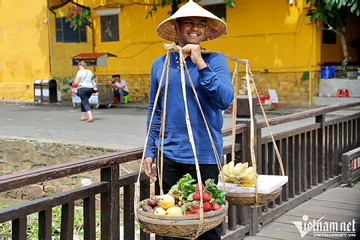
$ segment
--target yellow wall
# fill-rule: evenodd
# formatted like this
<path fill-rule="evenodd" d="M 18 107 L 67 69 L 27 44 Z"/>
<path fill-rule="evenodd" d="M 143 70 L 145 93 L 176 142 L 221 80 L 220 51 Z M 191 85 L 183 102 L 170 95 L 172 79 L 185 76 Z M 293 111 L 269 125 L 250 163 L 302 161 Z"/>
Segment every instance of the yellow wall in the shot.
<path fill-rule="evenodd" d="M 289 4 L 285 1 L 274 1 L 260 0 L 255 3 L 250 0 L 237 0 L 235 9 L 227 9 L 227 21 L 229 28 L 228 33 L 219 39 L 201 44 L 206 48 L 226 52 L 238 57 L 250 59 L 253 70 L 262 72 L 265 68 L 273 72 L 302 71 L 308 69 L 309 65 L 316 65 L 320 60 L 320 52 L 315 52 L 319 47 L 319 42 L 312 42 L 313 35 L 316 31 L 313 24 L 304 24 L 306 12 L 302 7 L 302 0 L 297 4 Z M 95 34 L 95 48 L 97 52 L 109 51 L 117 55 L 117 58 L 109 59 L 109 72 L 120 72 L 126 74 L 134 74 L 149 73 L 152 60 L 156 57 L 166 53 L 161 44 L 167 42 L 157 36 L 155 30 L 157 25 L 168 16 L 171 7 L 159 8 L 152 18 L 144 19 L 150 7 L 133 5 L 123 7 L 119 16 L 120 42 L 102 43 L 100 34 Z M 95 33 L 100 33 L 100 16 L 93 12 L 94 29 Z"/>
<path fill-rule="evenodd" d="M 47 15 L 47 0 L 33 0 L 31 1 L 0 1 L 0 99 L 22 100 L 29 101 L 33 100 L 33 82 L 37 79 L 50 79 L 49 50 L 49 41 Z"/>
<path fill-rule="evenodd" d="M 76 75 L 78 68 L 72 68 L 72 64 L 71 57 L 72 57 L 80 53 L 93 53 L 92 28 L 87 26 L 87 42 L 75 43 L 66 43 L 56 42 L 55 25 L 55 17 L 64 17 L 69 8 L 74 4 L 69 3 L 64 6 L 55 10 L 56 15 L 50 12 L 50 19 L 51 43 L 51 47 L 52 77 L 60 77 Z M 92 7 L 96 6 L 96 0 L 89 1 L 76 1 L 82 4 Z"/>
<path fill-rule="evenodd" d="M 241 1 L 236 1 L 237 6 L 233 9 L 227 9 L 227 21 L 229 28 L 228 33 L 217 41 L 206 44 L 210 48 L 222 49 L 224 51 L 232 54 L 241 58 L 245 58 L 250 60 L 253 71 L 262 71 L 267 68 L 271 72 L 303 71 L 307 69 L 309 64 L 314 65 L 314 58 L 311 48 L 316 47 L 311 38 L 313 24 L 304 24 L 304 15 L 306 14 L 300 5 L 300 0 L 298 5 L 291 5 L 286 1 L 274 1 L 260 0 L 255 3 L 250 0 L 243 0 Z"/>
<path fill-rule="evenodd" d="M 303 93 L 307 103 L 309 82 L 300 81 L 303 71 L 319 70 L 320 52 L 319 32 L 313 24 L 305 24 L 305 19 L 307 8 L 303 9 L 303 1 L 298 1 L 298 4 L 290 4 L 286 1 L 274 1 L 260 0 L 255 2 L 250 0 L 237 0 L 235 9 L 227 9 L 227 22 L 229 28 L 227 34 L 216 40 L 202 43 L 203 47 L 228 53 L 237 57 L 249 59 L 252 71 L 262 73 L 267 69 L 270 74 L 259 74 L 258 85 L 266 95 L 268 88 L 276 89 L 281 100 L 288 98 L 288 89 L 295 89 L 299 92 Z M 133 94 L 134 87 L 142 92 L 148 88 L 142 88 L 145 80 L 143 74 L 149 74 L 152 61 L 157 57 L 166 53 L 163 45 L 166 41 L 157 36 L 155 30 L 157 25 L 168 16 L 171 7 L 159 8 L 153 17 L 145 20 L 145 16 L 150 7 L 134 5 L 122 7 L 119 16 L 120 42 L 101 43 L 101 34 L 95 34 L 95 51 L 100 52 L 108 51 L 117 55 L 118 57 L 109 59 L 109 72 L 122 74 L 127 76 L 130 90 Z M 100 33 L 100 17 L 93 13 L 94 31 Z M 234 70 L 234 63 L 229 62 L 230 68 Z M 142 80 L 137 81 L 137 77 L 129 77 L 139 75 Z M 138 97 L 145 96 L 143 92 Z M 299 103 L 305 103 L 302 98 Z M 287 81 L 281 81 L 285 77 Z M 280 80 L 281 86 L 277 84 Z"/>
<path fill-rule="evenodd" d="M 145 19 L 147 12 L 151 8 L 137 5 L 122 7 L 119 16 L 119 42 L 101 42 L 101 37 L 100 16 L 93 12 L 94 31 L 98 33 L 95 38 L 95 48 L 97 52 L 104 52 L 108 51 L 118 56 L 115 58 L 109 58 L 109 73 L 132 74 L 139 74 L 150 73 L 151 64 L 155 57 L 160 56 L 166 53 L 162 47 L 162 40 L 156 35 L 155 30 L 156 26 L 162 19 L 166 17 L 165 13 L 165 9 L 160 9 L 153 18 Z M 165 8 L 169 11 L 170 8 Z"/>

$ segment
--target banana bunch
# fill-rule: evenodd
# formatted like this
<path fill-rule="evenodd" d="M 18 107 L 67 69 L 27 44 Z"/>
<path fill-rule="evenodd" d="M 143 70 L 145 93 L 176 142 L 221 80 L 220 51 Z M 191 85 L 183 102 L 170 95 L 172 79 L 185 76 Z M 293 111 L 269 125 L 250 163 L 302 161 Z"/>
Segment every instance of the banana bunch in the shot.
<path fill-rule="evenodd" d="M 254 183 L 255 177 L 253 169 L 253 167 L 249 167 L 242 171 L 239 176 L 235 178 L 234 183 L 237 183 L 239 187 L 251 187 Z"/>
<path fill-rule="evenodd" d="M 223 166 L 224 181 L 227 182 L 233 182 L 237 184 L 241 187 L 249 187 L 253 185 L 254 183 L 254 179 L 255 175 L 254 174 L 253 167 L 248 167 L 248 163 L 238 163 L 234 166 L 234 161 L 231 161 L 231 162 Z M 219 177 L 221 180 L 221 173 Z"/>

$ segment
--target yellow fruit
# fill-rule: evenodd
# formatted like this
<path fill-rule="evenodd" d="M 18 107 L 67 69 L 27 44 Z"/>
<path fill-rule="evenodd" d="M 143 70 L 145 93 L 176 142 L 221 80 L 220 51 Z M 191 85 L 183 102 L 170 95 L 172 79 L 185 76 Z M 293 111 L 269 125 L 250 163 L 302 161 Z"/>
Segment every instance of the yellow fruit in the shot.
<path fill-rule="evenodd" d="M 244 182 L 242 183 L 237 185 L 240 187 L 250 187 L 255 183 L 253 182 Z"/>
<path fill-rule="evenodd" d="M 234 174 L 235 176 L 239 176 L 241 173 L 243 171 L 248 168 L 248 164 L 247 162 L 245 163 L 239 163 L 235 165 L 234 170 Z"/>
<path fill-rule="evenodd" d="M 239 176 L 240 177 L 248 175 L 253 175 L 253 167 L 248 167 L 248 168 L 241 172 Z"/>
<path fill-rule="evenodd" d="M 166 210 L 166 215 L 173 216 L 177 216 L 182 215 L 182 211 L 180 207 L 179 207 L 173 206 L 175 207 L 171 207 Z"/>
<path fill-rule="evenodd" d="M 225 176 L 229 176 L 230 175 L 229 170 L 229 165 L 227 164 L 223 166 L 223 173 Z"/>
<path fill-rule="evenodd" d="M 154 214 L 159 215 L 166 215 L 166 212 L 163 208 L 159 207 L 155 209 L 157 210 L 154 211 Z"/>
<path fill-rule="evenodd" d="M 175 205 L 175 200 L 173 196 L 167 194 L 162 196 L 161 197 L 159 202 L 160 206 L 161 207 L 166 210 L 167 209 L 171 207 L 174 207 Z"/>
<path fill-rule="evenodd" d="M 229 165 L 228 163 L 229 167 L 229 173 L 231 177 L 231 174 L 234 174 L 234 161 L 230 161 Z"/>
<path fill-rule="evenodd" d="M 234 166 L 234 161 L 232 161 L 227 164 L 223 166 L 224 181 L 227 182 L 232 182 L 237 183 L 240 187 L 251 186 L 253 185 L 254 181 L 254 176 L 255 178 L 253 167 L 248 167 L 248 163 L 239 163 Z"/>
<path fill-rule="evenodd" d="M 255 176 L 253 171 L 252 168 L 249 170 L 248 170 L 249 168 L 242 172 L 242 174 L 240 176 L 235 178 L 234 182 L 238 184 L 238 186 L 243 187 L 250 187 L 254 184 Z M 245 171 L 246 175 L 244 173 Z"/>
<path fill-rule="evenodd" d="M 230 181 L 229 177 L 224 174 L 224 179 L 222 179 L 222 174 L 219 174 L 218 179 L 223 181 L 224 182 L 229 182 Z"/>

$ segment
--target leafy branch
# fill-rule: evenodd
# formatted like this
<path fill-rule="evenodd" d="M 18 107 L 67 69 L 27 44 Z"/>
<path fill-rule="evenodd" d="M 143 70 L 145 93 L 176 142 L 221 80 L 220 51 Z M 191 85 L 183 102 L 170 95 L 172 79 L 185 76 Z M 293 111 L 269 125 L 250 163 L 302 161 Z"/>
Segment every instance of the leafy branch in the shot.
<path fill-rule="evenodd" d="M 87 25 L 90 27 L 91 27 L 91 23 L 89 20 L 91 13 L 91 11 L 87 9 L 79 7 L 79 6 L 72 5 L 66 14 L 66 21 L 64 22 L 70 22 L 70 26 L 74 31 L 80 27 Z"/>

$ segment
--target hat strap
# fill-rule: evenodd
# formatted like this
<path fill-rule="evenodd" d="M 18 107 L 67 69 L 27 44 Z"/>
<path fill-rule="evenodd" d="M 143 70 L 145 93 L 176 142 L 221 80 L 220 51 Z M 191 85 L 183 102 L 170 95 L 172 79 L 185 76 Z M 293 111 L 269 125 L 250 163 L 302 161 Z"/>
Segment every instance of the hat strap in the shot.
<path fill-rule="evenodd" d="M 176 20 L 175 18 L 174 21 L 173 19 L 176 28 L 180 37 L 180 39 L 185 45 L 185 41 L 184 41 L 180 32 L 180 29 L 177 21 Z"/>
<path fill-rule="evenodd" d="M 202 40 L 206 39 L 207 36 L 211 34 L 211 35 L 215 36 L 219 34 L 219 32 L 214 29 L 212 29 L 199 41 L 204 41 Z"/>

